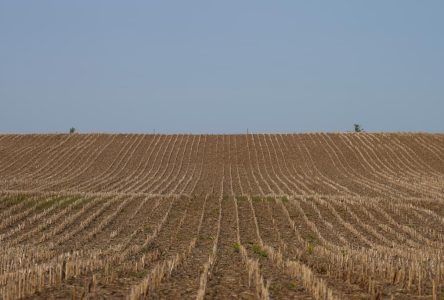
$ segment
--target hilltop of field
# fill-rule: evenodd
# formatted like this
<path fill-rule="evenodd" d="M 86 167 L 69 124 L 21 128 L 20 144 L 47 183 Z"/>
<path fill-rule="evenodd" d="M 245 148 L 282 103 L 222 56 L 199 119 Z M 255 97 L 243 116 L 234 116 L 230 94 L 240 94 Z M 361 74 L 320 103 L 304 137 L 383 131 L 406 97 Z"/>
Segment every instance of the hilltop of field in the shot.
<path fill-rule="evenodd" d="M 185 135 L 107 134 L 64 134 L 0 135 L 0 299 L 66 299 L 232 299 L 441 299 L 444 295 L 444 135 L 411 133 L 315 133 L 309 134 Z"/>

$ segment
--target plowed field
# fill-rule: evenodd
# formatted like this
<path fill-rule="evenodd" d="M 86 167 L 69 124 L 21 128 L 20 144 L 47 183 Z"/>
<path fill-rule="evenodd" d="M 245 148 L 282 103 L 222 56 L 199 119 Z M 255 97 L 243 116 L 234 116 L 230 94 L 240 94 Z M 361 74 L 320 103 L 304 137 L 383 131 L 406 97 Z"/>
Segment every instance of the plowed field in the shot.
<path fill-rule="evenodd" d="M 101 134 L 0 135 L 0 299 L 329 299 L 444 299 L 444 134 L 378 134 L 362 133 L 320 134 L 183 135 Z"/>

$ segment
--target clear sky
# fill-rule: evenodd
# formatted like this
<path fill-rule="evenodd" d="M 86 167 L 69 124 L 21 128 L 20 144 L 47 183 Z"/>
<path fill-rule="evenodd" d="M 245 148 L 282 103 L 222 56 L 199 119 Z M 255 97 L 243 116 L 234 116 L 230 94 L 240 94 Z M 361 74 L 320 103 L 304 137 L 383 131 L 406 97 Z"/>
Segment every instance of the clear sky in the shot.
<path fill-rule="evenodd" d="M 295 1 L 228 1 L 90 1 L 36 1 L 0 0 L 0 132 L 67 132 L 72 125 L 82 132 L 195 132 L 232 133 L 249 131 L 267 132 L 348 131 L 356 122 L 369 131 L 421 131 L 444 132 L 444 1 L 375 0 L 367 1 Z"/>

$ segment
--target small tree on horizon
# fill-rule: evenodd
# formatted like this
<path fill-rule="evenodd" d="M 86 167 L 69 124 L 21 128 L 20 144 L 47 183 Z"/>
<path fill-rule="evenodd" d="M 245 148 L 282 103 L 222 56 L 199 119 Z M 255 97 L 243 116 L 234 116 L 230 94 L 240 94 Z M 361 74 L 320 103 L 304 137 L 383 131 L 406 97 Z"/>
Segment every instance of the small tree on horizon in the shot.
<path fill-rule="evenodd" d="M 72 134 L 76 132 L 76 129 L 73 127 L 71 127 L 69 131 L 70 134 Z"/>
<path fill-rule="evenodd" d="M 360 124 L 356 124 L 355 122 L 354 127 L 354 132 L 362 132 L 363 130 L 363 129 Z"/>

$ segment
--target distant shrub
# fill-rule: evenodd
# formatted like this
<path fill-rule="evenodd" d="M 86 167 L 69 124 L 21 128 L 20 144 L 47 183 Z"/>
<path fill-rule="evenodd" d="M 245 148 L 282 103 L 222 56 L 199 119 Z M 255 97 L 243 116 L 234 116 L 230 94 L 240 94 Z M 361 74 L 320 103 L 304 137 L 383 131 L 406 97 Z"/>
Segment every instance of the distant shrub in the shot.
<path fill-rule="evenodd" d="M 363 129 L 360 124 L 354 124 L 354 132 L 363 132 Z"/>
<path fill-rule="evenodd" d="M 76 129 L 73 127 L 71 127 L 69 131 L 70 134 L 72 134 L 76 132 Z"/>

